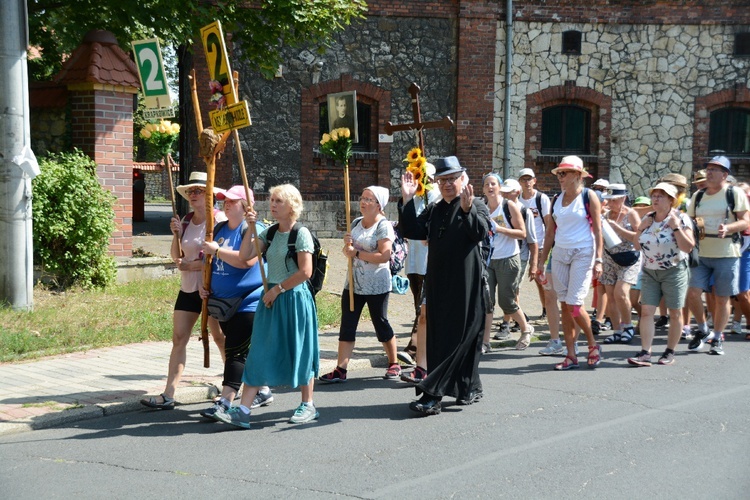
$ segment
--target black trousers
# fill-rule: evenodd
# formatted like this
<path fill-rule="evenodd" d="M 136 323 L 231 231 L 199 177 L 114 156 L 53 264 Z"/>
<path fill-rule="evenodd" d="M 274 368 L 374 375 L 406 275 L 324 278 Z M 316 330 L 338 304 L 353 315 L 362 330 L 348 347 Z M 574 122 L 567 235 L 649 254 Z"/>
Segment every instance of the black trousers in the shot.
<path fill-rule="evenodd" d="M 225 336 L 225 355 L 226 359 L 224 369 L 224 379 L 221 385 L 230 387 L 239 392 L 242 382 L 242 377 L 250 345 L 255 312 L 238 312 L 227 321 L 219 323 Z"/>

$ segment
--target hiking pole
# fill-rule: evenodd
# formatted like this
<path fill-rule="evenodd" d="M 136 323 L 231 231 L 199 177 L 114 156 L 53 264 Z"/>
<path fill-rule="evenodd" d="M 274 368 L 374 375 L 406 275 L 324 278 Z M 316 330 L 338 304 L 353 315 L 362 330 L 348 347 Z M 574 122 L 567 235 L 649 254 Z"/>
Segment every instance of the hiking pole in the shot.
<path fill-rule="evenodd" d="M 233 136 L 237 152 L 240 171 L 247 200 L 251 211 L 254 211 L 254 203 L 250 203 L 250 190 L 246 172 L 242 148 L 240 143 L 238 129 L 233 129 Z M 264 291 L 268 292 L 268 285 L 261 253 L 260 244 L 255 224 L 250 229 L 255 245 Z M 238 80 L 238 71 L 233 71 L 233 80 L 236 93 L 239 95 Z"/>

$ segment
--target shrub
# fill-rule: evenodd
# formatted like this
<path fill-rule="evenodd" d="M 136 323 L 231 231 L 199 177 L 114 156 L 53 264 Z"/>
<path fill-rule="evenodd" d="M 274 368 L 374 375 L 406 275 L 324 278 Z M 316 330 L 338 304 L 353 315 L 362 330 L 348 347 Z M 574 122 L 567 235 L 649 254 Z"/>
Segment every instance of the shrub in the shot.
<path fill-rule="evenodd" d="M 53 154 L 40 160 L 41 173 L 32 181 L 33 191 L 33 227 L 34 261 L 55 277 L 59 286 L 66 288 L 72 285 L 78 285 L 84 288 L 103 287 L 114 282 L 116 267 L 114 260 L 108 253 L 108 242 L 115 228 L 114 196 L 100 185 L 96 177 L 96 164 L 87 156 L 77 149 L 71 153 Z"/>

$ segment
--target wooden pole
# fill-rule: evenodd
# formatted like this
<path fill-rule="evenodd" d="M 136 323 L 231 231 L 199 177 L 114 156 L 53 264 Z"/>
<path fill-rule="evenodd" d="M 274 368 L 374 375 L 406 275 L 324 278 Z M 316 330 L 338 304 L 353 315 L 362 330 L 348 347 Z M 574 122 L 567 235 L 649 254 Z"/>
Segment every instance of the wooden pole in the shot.
<path fill-rule="evenodd" d="M 247 200 L 248 200 L 250 210 L 254 212 L 254 204 L 250 202 L 250 190 L 244 160 L 244 158 L 240 142 L 238 130 L 234 128 L 233 135 L 239 162 L 239 167 Z M 268 290 L 268 285 L 263 264 L 263 258 L 261 254 L 260 243 L 257 236 L 256 226 L 254 225 L 250 229 L 255 243 L 256 253 L 258 256 L 258 262 L 264 290 L 266 293 Z M 238 72 L 233 70 L 233 80 L 236 93 L 239 95 L 238 80 Z"/>
<path fill-rule="evenodd" d="M 170 191 L 171 202 L 173 213 L 173 217 L 180 219 L 179 218 L 176 207 L 175 190 L 172 177 L 172 170 L 171 155 L 168 153 L 165 158 L 165 161 L 169 183 Z M 177 240 L 178 249 L 178 253 L 182 256 L 183 255 L 181 247 L 180 234 L 174 234 L 174 236 Z"/>
<path fill-rule="evenodd" d="M 209 242 L 213 240 L 213 228 L 214 224 L 213 207 L 213 191 L 215 179 L 215 165 L 216 155 L 214 154 L 207 158 L 207 176 L 205 198 L 206 223 L 204 241 Z M 201 319 L 201 339 L 203 343 L 204 351 L 204 368 L 210 368 L 210 360 L 208 324 L 208 315 L 207 306 L 208 298 L 204 298 L 202 302 Z M 205 290 L 210 291 L 211 287 L 212 259 L 212 255 L 204 255 L 203 284 Z"/>
<path fill-rule="evenodd" d="M 349 176 L 348 159 L 344 165 L 344 179 L 346 226 L 347 233 L 351 233 L 350 199 Z M 348 271 L 349 291 L 350 311 L 354 312 L 354 290 L 353 267 L 353 260 L 350 256 L 348 259 Z"/>
<path fill-rule="evenodd" d="M 189 76 L 191 91 L 192 101 L 194 114 L 198 136 L 202 133 L 203 129 L 202 117 L 200 111 L 200 106 L 197 92 L 195 75 L 195 71 L 196 70 L 192 69 Z"/>

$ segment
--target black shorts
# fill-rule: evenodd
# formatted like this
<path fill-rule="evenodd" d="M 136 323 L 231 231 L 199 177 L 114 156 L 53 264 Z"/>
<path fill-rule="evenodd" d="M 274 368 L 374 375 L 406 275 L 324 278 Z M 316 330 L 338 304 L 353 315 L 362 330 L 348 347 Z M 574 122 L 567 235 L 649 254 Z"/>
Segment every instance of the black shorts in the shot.
<path fill-rule="evenodd" d="M 186 311 L 200 314 L 202 309 L 202 300 L 198 291 L 188 293 L 180 290 L 174 306 L 174 310 Z"/>

